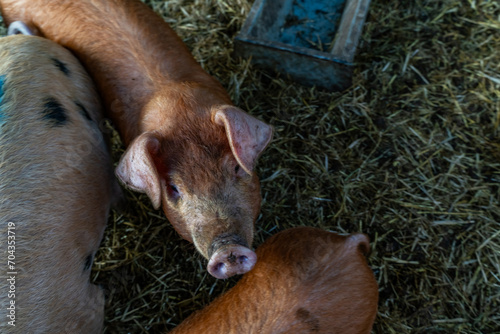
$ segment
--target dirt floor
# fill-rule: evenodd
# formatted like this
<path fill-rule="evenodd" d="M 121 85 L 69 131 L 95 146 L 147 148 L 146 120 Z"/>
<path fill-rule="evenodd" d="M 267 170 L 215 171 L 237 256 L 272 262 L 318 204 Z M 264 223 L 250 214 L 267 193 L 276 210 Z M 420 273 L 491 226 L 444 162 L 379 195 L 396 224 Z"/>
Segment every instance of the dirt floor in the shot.
<path fill-rule="evenodd" d="M 255 247 L 277 232 L 295 226 L 313 226 L 342 233 L 363 232 L 370 237 L 372 250 L 368 260 L 380 287 L 379 310 L 373 333 L 500 333 L 500 2 L 481 0 L 372 0 L 355 61 L 352 86 L 341 92 L 322 91 L 255 68 L 245 59 L 231 58 L 234 40 L 251 8 L 252 0 L 147 0 L 148 4 L 171 24 L 206 70 L 220 80 L 238 106 L 274 126 L 275 138 L 260 159 L 257 170 L 262 182 L 262 210 L 257 222 Z M 194 311 L 201 308 L 236 283 L 237 279 L 217 280 L 207 274 L 205 261 L 190 244 L 180 238 L 160 211 L 153 209 L 147 196 L 127 191 L 128 205 L 124 211 L 112 213 L 103 243 L 94 264 L 93 280 L 107 288 L 106 333 L 159 333 L 174 327 Z M 116 162 L 124 149 L 115 137 L 113 155 Z"/>

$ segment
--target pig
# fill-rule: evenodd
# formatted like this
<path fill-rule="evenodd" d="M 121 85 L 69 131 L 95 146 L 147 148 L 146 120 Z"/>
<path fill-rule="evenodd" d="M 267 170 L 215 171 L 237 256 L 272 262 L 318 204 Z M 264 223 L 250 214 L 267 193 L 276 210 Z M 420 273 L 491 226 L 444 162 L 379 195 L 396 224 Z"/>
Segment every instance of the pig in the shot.
<path fill-rule="evenodd" d="M 213 276 L 221 279 L 250 271 L 257 259 L 255 253 L 251 250 L 254 226 L 261 205 L 260 186 L 255 170 L 257 160 L 272 138 L 272 127 L 235 107 L 220 83 L 203 70 L 180 39 L 165 21 L 139 0 L 1 0 L 0 4 L 5 23 L 22 20 L 34 31 L 68 48 L 80 59 L 95 81 L 104 103 L 107 114 L 115 124 L 127 148 L 117 166 L 116 173 L 121 182 L 131 189 L 148 194 L 154 208 L 162 208 L 169 221 L 183 238 L 193 243 L 198 251 L 209 261 L 207 269 Z"/>
<path fill-rule="evenodd" d="M 195 333 L 216 334 L 220 333 L 231 334 L 249 333 L 272 334 L 283 333 L 304 334 L 308 333 L 325 334 L 339 333 L 346 334 L 370 334 L 377 312 L 378 296 L 378 286 L 373 274 L 364 256 L 369 250 L 369 241 L 366 235 L 358 233 L 344 236 L 310 227 L 298 227 L 283 231 L 273 236 L 257 249 L 258 262 L 252 270 L 244 275 L 235 287 L 200 311 L 193 314 L 173 330 L 171 334 L 188 334 Z"/>
<path fill-rule="evenodd" d="M 113 167 L 108 148 L 99 129 L 103 116 L 101 101 L 91 79 L 77 59 L 66 49 L 52 41 L 36 36 L 16 35 L 0 38 L 0 225 L 2 232 L 0 238 L 0 333 L 98 333 L 102 331 L 104 315 L 104 295 L 101 289 L 90 282 L 91 267 L 103 235 L 110 207 L 119 196 L 119 186 L 114 177 Z"/>

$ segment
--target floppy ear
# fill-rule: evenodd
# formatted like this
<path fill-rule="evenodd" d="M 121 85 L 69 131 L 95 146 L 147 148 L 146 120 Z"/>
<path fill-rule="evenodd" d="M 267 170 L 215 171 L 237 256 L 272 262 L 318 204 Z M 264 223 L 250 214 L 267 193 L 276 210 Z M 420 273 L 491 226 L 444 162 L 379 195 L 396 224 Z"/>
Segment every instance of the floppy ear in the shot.
<path fill-rule="evenodd" d="M 154 156 L 158 153 L 160 146 L 160 142 L 152 133 L 146 132 L 137 137 L 129 146 L 120 160 L 115 172 L 118 178 L 123 184 L 132 189 L 139 192 L 146 193 L 149 197 L 155 209 L 159 208 L 161 204 L 161 186 L 160 179 L 157 168 L 154 161 Z"/>
<path fill-rule="evenodd" d="M 260 155 L 272 139 L 273 130 L 271 126 L 257 119 L 236 107 L 227 105 L 219 107 L 212 112 L 212 119 L 214 123 L 225 127 L 226 132 L 230 145 L 233 154 L 240 166 L 250 175 Z"/>

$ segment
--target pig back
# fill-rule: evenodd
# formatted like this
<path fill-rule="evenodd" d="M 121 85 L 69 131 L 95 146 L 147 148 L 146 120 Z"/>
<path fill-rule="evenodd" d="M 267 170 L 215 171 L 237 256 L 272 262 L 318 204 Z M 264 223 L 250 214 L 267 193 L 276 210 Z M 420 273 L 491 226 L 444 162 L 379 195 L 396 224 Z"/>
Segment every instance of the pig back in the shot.
<path fill-rule="evenodd" d="M 351 334 L 370 333 L 377 311 L 378 295 L 377 282 L 364 256 L 369 249 L 369 240 L 365 234 L 355 234 L 344 236 L 310 227 L 297 227 L 282 231 L 267 240 L 256 251 L 259 260 L 251 271 L 245 274 L 236 286 L 202 310 L 195 313 L 173 330 L 174 334 L 195 333 L 217 333 L 304 334 L 308 333 L 329 334 L 334 333 Z"/>
<path fill-rule="evenodd" d="M 108 150 L 99 128 L 102 119 L 99 99 L 87 74 L 70 52 L 54 43 L 40 37 L 15 35 L 0 39 L 0 224 L 2 232 L 0 239 L 2 259 L 0 267 L 0 290 L 6 291 L 15 286 L 15 292 L 11 299 L 6 293 L 1 293 L 0 332 L 26 333 L 31 332 L 92 332 L 101 330 L 103 316 L 103 293 L 89 282 L 91 264 L 102 237 L 106 222 L 113 185 L 113 172 Z M 15 301 L 15 327 L 7 323 L 9 312 L 4 306 Z M 15 284 L 8 283 L 3 275 L 14 271 Z M 15 258 L 12 267 L 6 267 L 8 254 Z M 9 240 L 9 249 L 7 234 L 15 236 Z"/>

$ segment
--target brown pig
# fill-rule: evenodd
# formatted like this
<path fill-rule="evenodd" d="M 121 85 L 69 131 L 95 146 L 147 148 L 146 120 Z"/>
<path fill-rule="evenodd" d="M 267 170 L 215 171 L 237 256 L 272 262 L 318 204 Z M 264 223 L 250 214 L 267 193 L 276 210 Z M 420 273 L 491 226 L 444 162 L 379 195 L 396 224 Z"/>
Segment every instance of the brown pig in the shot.
<path fill-rule="evenodd" d="M 288 333 L 299 334 L 313 333 L 318 334 L 366 334 L 370 333 L 377 311 L 378 295 L 378 287 L 373 274 L 367 264 L 363 254 L 369 251 L 369 244 L 367 236 L 363 234 L 355 234 L 344 236 L 308 227 L 300 227 L 283 231 L 272 237 L 256 250 L 259 260 L 253 270 L 243 276 L 236 286 L 202 310 L 194 314 L 173 330 L 171 334 L 189 334 L 193 333 L 216 334 L 222 333 L 227 334 L 253 333 L 268 334 Z"/>
<path fill-rule="evenodd" d="M 102 117 L 100 100 L 89 76 L 75 57 L 60 45 L 41 37 L 17 35 L 0 38 L 0 255 L 0 333 L 98 333 L 102 331 L 104 315 L 104 295 L 101 289 L 89 282 L 91 265 L 102 238 L 113 194 L 119 187 L 114 177 L 111 159 L 99 128 Z"/>
<path fill-rule="evenodd" d="M 5 23 L 21 20 L 38 33 L 61 44 L 74 52 L 87 68 L 97 85 L 109 115 L 116 125 L 127 148 L 116 170 L 119 179 L 130 188 L 147 194 L 156 208 L 162 207 L 167 217 L 181 236 L 194 243 L 199 252 L 209 260 L 208 270 L 214 277 L 223 278 L 247 272 L 256 262 L 256 255 L 251 249 L 254 224 L 260 209 L 260 185 L 254 170 L 259 156 L 271 140 L 272 128 L 233 105 L 228 95 L 219 82 L 206 73 L 194 59 L 185 45 L 164 20 L 139 0 L 1 0 L 0 4 Z"/>

